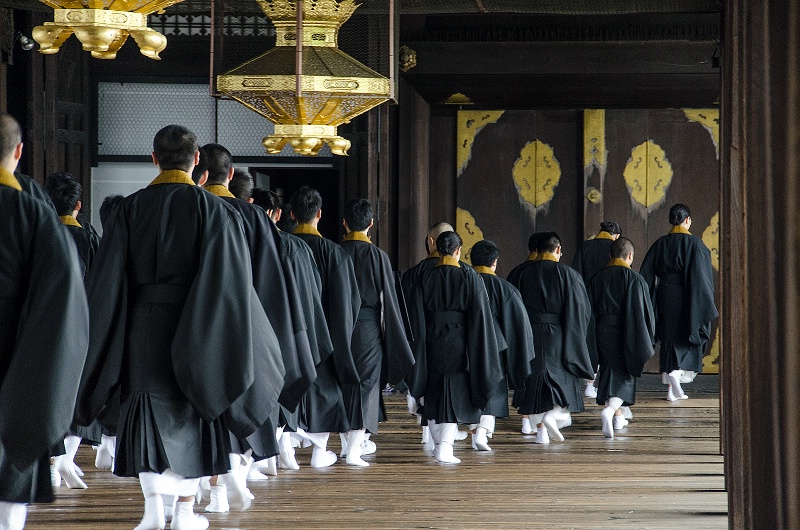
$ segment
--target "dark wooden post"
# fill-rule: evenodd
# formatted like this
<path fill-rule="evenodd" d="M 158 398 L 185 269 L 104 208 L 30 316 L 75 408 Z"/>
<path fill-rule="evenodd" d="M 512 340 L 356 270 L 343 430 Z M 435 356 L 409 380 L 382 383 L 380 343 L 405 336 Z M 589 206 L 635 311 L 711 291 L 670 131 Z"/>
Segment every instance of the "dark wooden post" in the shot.
<path fill-rule="evenodd" d="M 723 287 L 722 313 L 725 329 L 722 360 L 725 437 L 725 464 L 731 528 L 800 528 L 800 386 L 797 379 L 800 372 L 800 225 L 797 204 L 800 199 L 800 76 L 796 75 L 800 53 L 800 7 L 795 0 L 730 0 L 725 3 L 725 36 L 723 49 L 722 134 L 722 211 Z"/>

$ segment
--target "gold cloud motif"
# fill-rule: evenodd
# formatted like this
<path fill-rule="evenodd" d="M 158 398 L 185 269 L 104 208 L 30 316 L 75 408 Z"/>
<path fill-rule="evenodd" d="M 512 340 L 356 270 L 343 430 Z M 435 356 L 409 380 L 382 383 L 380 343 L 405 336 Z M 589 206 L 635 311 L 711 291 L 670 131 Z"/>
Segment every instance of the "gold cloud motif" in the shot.
<path fill-rule="evenodd" d="M 505 111 L 459 111 L 457 119 L 458 123 L 457 136 L 457 176 L 461 176 L 471 157 L 471 151 L 474 140 L 480 130 L 487 125 L 496 122 Z"/>
<path fill-rule="evenodd" d="M 523 200 L 537 208 L 549 202 L 554 195 L 554 190 L 561 178 L 560 164 L 555 157 L 552 147 L 538 140 L 525 144 L 520 153 L 520 157 L 515 163 L 512 170 L 512 175 L 519 193 Z"/>
<path fill-rule="evenodd" d="M 673 172 L 671 165 L 663 149 L 650 139 L 634 148 L 623 174 L 632 198 L 638 203 L 649 210 L 665 199 L 666 191 L 672 180 Z"/>
<path fill-rule="evenodd" d="M 682 109 L 689 120 L 701 124 L 711 135 L 712 141 L 715 147 L 717 159 L 719 156 L 719 109 Z"/>
<path fill-rule="evenodd" d="M 712 267 L 719 272 L 720 268 L 719 228 L 719 212 L 717 212 L 711 219 L 708 227 L 702 232 L 702 239 L 707 248 L 710 250 Z"/>
<path fill-rule="evenodd" d="M 720 349 L 720 330 L 718 326 L 710 349 L 708 355 L 703 357 L 703 373 L 719 373 Z"/>
<path fill-rule="evenodd" d="M 477 225 L 474 216 L 467 210 L 457 207 L 456 218 L 456 231 L 461 237 L 463 242 L 462 247 L 462 254 L 461 259 L 466 262 L 471 264 L 470 252 L 473 245 L 481 240 L 485 239 L 482 231 Z"/>

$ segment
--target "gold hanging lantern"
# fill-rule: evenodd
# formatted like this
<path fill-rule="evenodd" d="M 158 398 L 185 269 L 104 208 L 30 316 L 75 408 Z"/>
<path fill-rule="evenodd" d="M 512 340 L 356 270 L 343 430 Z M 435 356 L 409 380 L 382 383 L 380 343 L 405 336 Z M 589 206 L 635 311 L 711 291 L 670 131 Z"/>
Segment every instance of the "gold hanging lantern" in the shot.
<path fill-rule="evenodd" d="M 93 57 L 101 59 L 115 59 L 118 51 L 130 35 L 134 38 L 142 54 L 152 59 L 159 60 L 159 53 L 165 49 L 167 41 L 164 35 L 147 27 L 147 15 L 156 12 L 162 13 L 164 9 L 183 0 L 39 0 L 54 10 L 54 22 L 47 22 L 42 26 L 35 27 L 32 33 L 33 37 L 40 45 L 39 53 L 54 54 L 58 52 L 61 45 L 74 33 L 81 43 L 84 50 L 90 51 Z"/>
<path fill-rule="evenodd" d="M 217 88 L 221 93 L 238 101 L 276 124 L 274 134 L 262 140 L 268 153 L 277 154 L 289 143 L 299 155 L 316 155 L 324 144 L 328 144 L 334 154 L 346 155 L 351 143 L 337 134 L 337 126 L 388 100 L 390 96 L 390 80 L 337 49 L 338 30 L 357 8 L 354 0 L 258 0 L 259 5 L 276 27 L 277 47 L 217 77 Z M 298 3 L 302 8 L 298 16 Z"/>

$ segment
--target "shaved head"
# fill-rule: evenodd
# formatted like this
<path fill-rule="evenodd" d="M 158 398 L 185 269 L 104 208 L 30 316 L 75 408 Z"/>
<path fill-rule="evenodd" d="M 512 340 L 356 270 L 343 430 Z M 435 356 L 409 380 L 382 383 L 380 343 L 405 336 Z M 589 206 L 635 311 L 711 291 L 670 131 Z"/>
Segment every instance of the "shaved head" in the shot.
<path fill-rule="evenodd" d="M 11 156 L 18 144 L 21 143 L 21 130 L 19 124 L 11 115 L 4 113 L 0 113 L 0 161 L 4 161 Z"/>
<path fill-rule="evenodd" d="M 455 232 L 454 228 L 448 223 L 444 222 L 441 222 L 434 225 L 429 229 L 428 233 L 428 237 L 432 238 L 433 241 L 436 241 L 439 235 L 445 232 Z"/>

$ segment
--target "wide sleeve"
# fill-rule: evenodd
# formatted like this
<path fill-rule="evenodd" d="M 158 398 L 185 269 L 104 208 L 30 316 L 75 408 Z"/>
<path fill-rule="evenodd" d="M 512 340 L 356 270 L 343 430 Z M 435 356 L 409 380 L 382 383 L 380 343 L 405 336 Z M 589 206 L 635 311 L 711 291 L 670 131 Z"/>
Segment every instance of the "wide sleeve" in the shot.
<path fill-rule="evenodd" d="M 409 317 L 413 338 L 410 343 L 415 362 L 411 370 L 406 377 L 406 382 L 412 397 L 418 399 L 424 396 L 427 385 L 426 324 L 423 295 L 421 282 L 417 282 L 411 291 L 409 299 Z"/>
<path fill-rule="evenodd" d="M 128 312 L 128 280 L 127 275 L 128 243 L 128 227 L 124 215 L 119 214 L 123 209 L 123 205 L 113 210 L 109 218 L 92 267 L 87 278 L 87 286 L 90 321 L 90 338 L 88 352 L 80 384 L 75 410 L 75 422 L 81 425 L 88 425 L 99 416 L 119 385 L 127 332 Z"/>
<path fill-rule="evenodd" d="M 327 284 L 329 304 L 335 304 L 328 307 L 326 313 L 333 346 L 333 358 L 338 380 L 343 385 L 355 385 L 361 381 L 352 355 L 351 342 L 353 332 L 360 308 L 361 302 L 355 274 L 352 262 L 349 256 L 342 250 L 336 259 Z"/>
<path fill-rule="evenodd" d="M 713 272 L 710 257 L 710 252 L 701 241 L 697 240 L 695 248 L 690 257 L 687 267 L 686 285 L 690 298 L 688 306 L 690 334 L 689 339 L 690 343 L 701 346 L 709 341 L 711 329 L 711 322 L 719 316 L 714 300 Z"/>
<path fill-rule="evenodd" d="M 500 362 L 500 352 L 498 344 L 505 343 L 496 336 L 497 323 L 491 310 L 489 299 L 483 281 L 477 273 L 472 272 L 465 274 L 471 299 L 469 310 L 467 311 L 468 327 L 467 351 L 469 363 L 468 368 L 471 387 L 471 398 L 474 406 L 484 409 L 492 393 L 501 383 L 503 379 L 503 369 Z"/>
<path fill-rule="evenodd" d="M 394 384 L 400 382 L 410 370 L 414 363 L 414 357 L 405 330 L 405 325 L 395 287 L 394 275 L 387 257 L 376 250 L 375 254 L 380 263 L 376 264 L 380 270 L 382 286 L 382 299 L 384 338 L 383 342 L 384 346 L 386 373 L 388 382 Z"/>
<path fill-rule="evenodd" d="M 503 353 L 504 361 L 504 367 L 509 387 L 514 390 L 524 390 L 525 381 L 532 371 L 531 362 L 535 356 L 534 340 L 527 312 L 518 290 L 509 284 L 507 289 L 497 318 L 508 347 Z"/>
<path fill-rule="evenodd" d="M 627 370 L 633 377 L 640 377 L 646 363 L 654 354 L 655 318 L 646 283 L 642 278 L 635 278 L 630 283 L 625 295 L 624 334 L 624 353 Z"/>
<path fill-rule="evenodd" d="M 62 439 L 71 422 L 78 388 L 88 346 L 89 320 L 83 278 L 79 271 L 78 257 L 73 245 L 55 217 L 43 205 L 31 218 L 29 244 L 29 287 L 24 299 L 13 353 L 3 361 L 9 363 L 0 387 L 0 440 L 7 457 L 18 469 L 23 469 L 45 454 L 58 440 Z"/>
<path fill-rule="evenodd" d="M 594 371 L 589 354 L 586 340 L 591 313 L 590 301 L 582 278 L 573 269 L 565 267 L 563 270 L 564 274 L 564 309 L 562 363 L 569 373 L 579 378 L 594 379 Z"/>
<path fill-rule="evenodd" d="M 238 213 L 231 211 L 222 219 L 218 219 L 212 210 L 205 214 L 207 226 L 198 269 L 179 320 L 172 346 L 172 362 L 178 384 L 195 409 L 205 421 L 212 421 L 225 412 L 249 390 L 259 396 L 234 409 L 244 409 L 242 424 L 250 423 L 253 430 L 266 421 L 283 386 L 284 372 L 281 354 L 277 339 L 253 288 L 249 252 Z M 218 271 L 226 271 L 225 281 L 220 280 Z"/>

